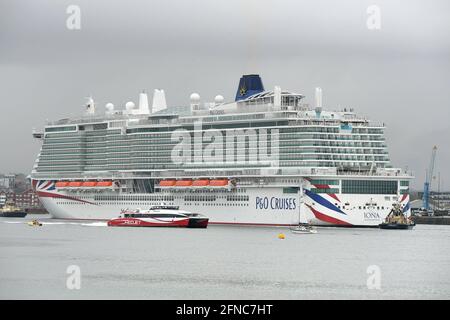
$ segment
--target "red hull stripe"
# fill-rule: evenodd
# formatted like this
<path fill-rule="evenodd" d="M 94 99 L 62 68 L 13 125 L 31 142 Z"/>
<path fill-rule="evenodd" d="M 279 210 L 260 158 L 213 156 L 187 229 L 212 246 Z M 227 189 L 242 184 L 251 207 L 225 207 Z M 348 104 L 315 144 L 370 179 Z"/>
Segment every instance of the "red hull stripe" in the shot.
<path fill-rule="evenodd" d="M 326 222 L 339 225 L 348 225 L 346 226 L 352 225 L 349 223 L 332 217 L 324 214 L 316 210 L 310 206 L 311 205 L 306 204 L 311 211 L 312 211 L 316 218 L 325 222 Z"/>
<path fill-rule="evenodd" d="M 339 202 L 341 202 L 340 199 L 335 195 L 337 194 L 327 194 Z"/>
<path fill-rule="evenodd" d="M 313 186 L 318 189 L 330 189 L 330 186 L 325 184 L 314 184 Z M 336 201 L 341 202 L 340 199 L 335 195 L 337 194 L 331 193 L 326 193 L 330 196 L 336 200 Z"/>
<path fill-rule="evenodd" d="M 40 197 L 58 198 L 71 200 L 86 203 L 96 205 L 95 203 L 79 199 L 72 197 L 59 194 L 51 193 L 49 192 L 37 191 L 37 195 Z"/>
<path fill-rule="evenodd" d="M 41 188 L 44 189 L 45 189 L 49 187 L 52 183 L 52 181 L 50 181 L 48 182 L 47 183 L 44 187 Z"/>
<path fill-rule="evenodd" d="M 329 185 L 323 184 L 314 184 L 314 187 L 318 189 L 328 189 L 330 188 Z"/>
<path fill-rule="evenodd" d="M 407 198 L 408 194 L 404 193 L 406 194 L 403 194 L 403 195 L 400 202 L 402 202 Z"/>

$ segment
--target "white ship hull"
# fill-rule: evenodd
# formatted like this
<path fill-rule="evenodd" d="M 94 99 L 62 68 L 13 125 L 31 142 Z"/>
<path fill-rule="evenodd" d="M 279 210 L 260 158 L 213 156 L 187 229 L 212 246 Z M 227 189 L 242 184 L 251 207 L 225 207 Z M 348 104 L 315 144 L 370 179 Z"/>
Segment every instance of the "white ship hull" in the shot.
<path fill-rule="evenodd" d="M 314 109 L 303 102 L 304 95 L 275 87 L 271 90 L 265 90 L 260 75 L 250 74 L 240 78 L 234 101 L 225 102 L 220 95 L 211 103 L 201 101 L 198 93 L 192 93 L 188 106 L 167 108 L 163 90 L 155 90 L 151 113 L 146 94 L 141 92 L 138 109 L 131 102 L 126 104 L 124 109 L 115 109 L 111 103 L 107 104 L 105 114 L 96 113 L 93 99 L 89 97 L 85 115 L 48 123 L 42 133 L 35 133 L 33 137 L 44 140 L 31 174 L 37 193 L 46 209 L 56 218 L 101 220 L 116 218 L 123 209 L 147 208 L 163 203 L 210 217 L 210 223 L 229 224 L 291 226 L 305 221 L 315 225 L 377 227 L 389 213 L 394 203 L 400 202 L 406 215 L 410 214 L 408 193 L 411 174 L 391 166 L 384 131 L 384 124 L 371 123 L 367 118 L 356 114 L 352 108 L 338 111 L 324 110 L 322 106 L 321 89 L 316 87 L 316 103 Z"/>
<path fill-rule="evenodd" d="M 354 226 L 369 227 L 378 226 L 385 218 L 391 209 L 393 203 L 400 201 L 405 212 L 409 217 L 409 196 L 405 194 L 399 198 L 395 195 L 374 195 L 336 194 L 331 196 L 327 194 L 316 194 L 306 189 L 302 197 L 299 193 L 283 193 L 283 187 L 268 187 L 264 188 L 247 188 L 245 193 L 233 193 L 233 198 L 227 199 L 228 192 L 217 192 L 215 202 L 207 198 L 195 198 L 190 201 L 186 201 L 176 192 L 173 200 L 167 201 L 167 197 L 173 196 L 171 192 L 148 194 L 123 194 L 102 192 L 99 199 L 99 193 L 58 191 L 57 189 L 49 190 L 37 190 L 40 200 L 52 217 L 60 219 L 81 219 L 108 220 L 118 217 L 122 209 L 147 208 L 159 204 L 163 201 L 168 205 L 175 205 L 184 210 L 202 214 L 210 217 L 210 223 L 215 224 L 289 226 L 306 221 L 314 225 L 350 227 Z"/>

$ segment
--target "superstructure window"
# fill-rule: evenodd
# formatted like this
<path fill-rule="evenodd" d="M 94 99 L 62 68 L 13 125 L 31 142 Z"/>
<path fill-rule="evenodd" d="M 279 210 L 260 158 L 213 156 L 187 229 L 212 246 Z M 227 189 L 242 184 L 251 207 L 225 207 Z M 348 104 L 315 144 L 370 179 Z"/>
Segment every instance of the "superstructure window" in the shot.
<path fill-rule="evenodd" d="M 393 181 L 365 180 L 342 180 L 342 193 L 353 194 L 397 194 L 398 185 L 397 181 Z"/>
<path fill-rule="evenodd" d="M 284 188 L 283 189 L 283 193 L 286 194 L 292 193 L 294 194 L 298 193 L 299 188 L 297 187 L 286 187 Z"/>
<path fill-rule="evenodd" d="M 108 128 L 108 127 L 107 123 L 102 123 L 98 124 L 94 124 L 93 127 L 94 130 L 104 130 Z"/>
<path fill-rule="evenodd" d="M 311 184 L 316 185 L 339 185 L 339 181 L 337 180 L 319 179 L 313 179 L 312 181 L 311 179 Z"/>
<path fill-rule="evenodd" d="M 45 128 L 45 132 L 53 132 L 70 131 L 74 131 L 76 130 L 76 126 L 65 126 L 63 127 L 49 127 Z"/>
<path fill-rule="evenodd" d="M 323 193 L 332 194 L 339 193 L 339 189 L 337 188 L 325 188 L 321 189 L 317 188 L 311 188 L 311 192 L 316 193 Z"/>

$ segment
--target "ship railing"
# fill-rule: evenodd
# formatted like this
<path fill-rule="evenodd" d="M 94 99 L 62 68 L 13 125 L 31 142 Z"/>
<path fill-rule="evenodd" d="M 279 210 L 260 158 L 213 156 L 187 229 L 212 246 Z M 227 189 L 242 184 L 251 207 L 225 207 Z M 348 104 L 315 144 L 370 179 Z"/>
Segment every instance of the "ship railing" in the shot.
<path fill-rule="evenodd" d="M 347 176 L 364 176 L 385 177 L 412 177 L 413 173 L 409 171 L 401 170 L 397 171 L 386 171 L 382 172 L 358 171 L 338 171 L 337 173 L 338 175 Z"/>
<path fill-rule="evenodd" d="M 122 120 L 137 119 L 138 121 L 137 125 L 159 124 L 166 125 L 189 122 L 184 119 L 179 121 L 177 118 L 167 119 L 152 119 L 150 115 L 138 115 L 116 114 L 104 114 L 91 116 L 87 115 L 71 119 L 62 119 L 55 121 L 48 121 L 46 125 L 50 126 L 55 125 L 80 124 L 109 121 L 114 120 Z M 298 112 L 311 110 L 308 105 L 301 105 L 297 106 L 293 105 L 289 105 L 275 106 L 271 104 L 262 104 L 258 105 L 241 106 L 229 110 L 225 109 L 223 114 L 233 114 L 252 113 L 256 112 L 261 113 L 266 113 L 264 118 L 269 119 L 276 118 L 276 116 L 270 114 L 270 112 L 277 111 L 293 111 Z M 365 118 L 354 115 L 350 117 L 345 116 L 342 120 L 346 121 L 347 120 L 353 122 L 352 127 L 385 127 L 385 123 L 372 122 Z M 311 123 L 316 125 L 322 123 L 328 125 L 338 125 L 342 122 L 337 119 L 318 119 L 307 116 L 302 117 L 294 113 L 295 116 L 291 115 L 287 115 L 284 119 L 299 119 L 299 121 L 311 121 Z M 215 115 L 206 112 L 205 115 Z"/>
<path fill-rule="evenodd" d="M 45 173 L 33 172 L 33 179 L 50 180 L 84 180 L 107 179 L 111 179 L 115 180 L 122 179 L 131 178 L 135 177 L 135 174 L 127 172 L 98 172 L 90 174 L 85 173 Z"/>
<path fill-rule="evenodd" d="M 74 118 L 62 119 L 54 121 L 48 121 L 46 125 L 55 125 L 76 124 L 82 124 L 87 123 L 100 122 L 112 120 L 127 120 L 131 118 L 136 119 L 145 119 L 150 115 L 137 115 L 117 114 L 104 114 L 100 115 L 96 115 L 92 116 L 87 115 Z"/>
<path fill-rule="evenodd" d="M 110 172 L 110 171 L 86 173 L 87 172 L 61 173 L 44 173 L 33 171 L 33 179 L 59 180 L 76 179 L 88 180 L 91 179 L 112 179 L 114 180 L 140 178 L 164 178 L 202 176 L 206 177 L 213 176 L 219 177 L 226 176 L 259 176 L 280 175 L 284 176 L 288 175 L 311 176 L 334 176 L 338 175 L 347 176 L 401 177 L 413 177 L 413 172 L 397 168 L 375 168 L 372 170 L 365 168 L 350 170 L 344 170 L 335 167 L 327 168 L 307 167 L 303 168 L 295 167 L 268 167 L 264 168 L 222 168 L 210 169 L 212 168 L 198 169 L 194 168 L 190 169 L 164 171 L 166 170 L 156 171 L 118 172 Z"/>

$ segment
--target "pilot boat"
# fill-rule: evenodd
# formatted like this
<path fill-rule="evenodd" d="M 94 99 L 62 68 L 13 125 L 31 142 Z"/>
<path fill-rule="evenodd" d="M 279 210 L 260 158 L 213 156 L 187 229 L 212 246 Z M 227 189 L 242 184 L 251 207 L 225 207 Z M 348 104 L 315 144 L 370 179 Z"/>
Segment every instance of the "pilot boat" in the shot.
<path fill-rule="evenodd" d="M 150 209 L 146 210 L 139 209 L 131 210 L 126 209 L 122 211 L 118 218 L 112 219 L 107 222 L 108 226 L 135 227 L 175 227 L 198 228 L 206 228 L 209 222 L 209 218 L 200 214 L 188 212 L 184 210 L 180 210 L 178 206 L 168 206 L 163 205 L 159 206 L 152 206 Z"/>

